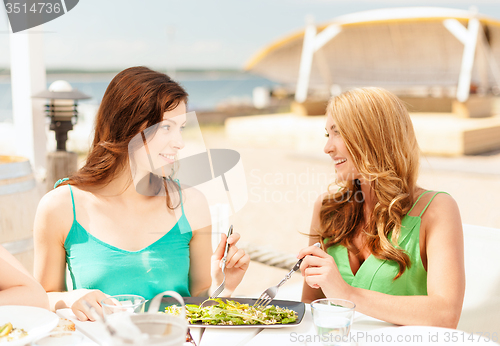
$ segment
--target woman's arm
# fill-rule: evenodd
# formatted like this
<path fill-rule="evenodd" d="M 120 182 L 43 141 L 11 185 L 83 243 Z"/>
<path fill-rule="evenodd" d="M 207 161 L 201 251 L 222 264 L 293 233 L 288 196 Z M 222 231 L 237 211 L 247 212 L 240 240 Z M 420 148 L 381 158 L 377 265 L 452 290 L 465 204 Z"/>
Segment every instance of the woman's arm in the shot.
<path fill-rule="evenodd" d="M 48 293 L 50 310 L 54 311 L 58 309 L 71 307 L 76 316 L 81 320 L 93 319 L 88 313 L 82 302 L 83 297 L 100 312 L 99 301 L 106 297 L 102 292 L 95 290 L 78 289 L 70 292 L 66 292 L 66 261 L 64 243 L 66 236 L 72 226 L 73 216 L 69 187 L 63 186 L 51 191 L 43 197 L 38 206 L 35 218 L 34 229 L 35 260 L 34 275 Z"/>
<path fill-rule="evenodd" d="M 189 274 L 190 278 L 190 292 L 192 296 L 208 296 L 208 291 L 211 285 L 210 266 L 210 261 L 212 253 L 211 244 L 211 225 L 193 230 L 193 235 L 190 244 L 190 270 Z"/>
<path fill-rule="evenodd" d="M 67 197 L 67 201 L 70 202 L 69 188 L 61 187 L 50 192 L 43 197 L 39 203 L 35 217 L 34 228 L 34 241 L 35 255 L 34 276 L 41 284 L 47 292 L 60 292 L 66 290 L 65 279 L 66 260 L 65 258 L 64 241 L 65 235 L 71 227 L 72 216 L 71 203 L 64 203 L 60 202 Z M 72 306 L 63 300 L 63 296 L 59 295 L 58 299 L 53 299 L 55 295 L 49 293 L 50 309 L 55 310 L 59 308 Z"/>
<path fill-rule="evenodd" d="M 192 230 L 192 238 L 189 245 L 190 251 L 190 269 L 189 273 L 190 287 L 190 292 L 192 296 L 207 296 L 211 285 L 210 264 L 212 252 L 212 236 L 211 217 L 208 203 L 203 193 L 194 188 L 182 185 L 182 193 L 184 200 L 184 210 L 187 218 Z"/>
<path fill-rule="evenodd" d="M 202 193 L 192 188 L 183 190 L 186 197 L 185 211 L 189 222 L 193 231 L 193 236 L 190 243 L 190 291 L 192 296 L 203 295 L 207 295 L 213 279 L 215 285 L 217 286 L 222 282 L 223 276 L 220 266 L 220 262 L 223 256 L 226 240 L 226 236 L 222 234 L 222 238 L 215 251 L 212 255 L 212 238 L 211 217 L 208 204 Z M 227 240 L 231 246 L 228 253 L 225 272 L 226 276 L 225 288 L 219 296 L 230 296 L 234 290 L 240 283 L 249 265 L 250 259 L 248 255 L 241 249 L 235 245 L 240 238 L 239 234 L 235 233 Z"/>
<path fill-rule="evenodd" d="M 47 295 L 42 287 L 26 270 L 7 250 L 0 246 L 0 305 L 23 305 L 34 306 L 48 309 L 49 307 L 48 299 Z"/>
<path fill-rule="evenodd" d="M 193 296 L 204 295 L 209 295 L 208 290 L 211 286 L 212 278 L 217 287 L 223 279 L 220 263 L 223 256 L 226 243 L 226 235 L 223 234 L 220 242 L 217 248 L 213 254 L 211 252 L 211 226 L 195 230 L 190 245 L 190 255 L 191 259 L 190 276 L 190 291 Z M 229 297 L 240 283 L 249 265 L 250 259 L 248 255 L 242 249 L 238 249 L 236 244 L 240 237 L 239 233 L 235 233 L 229 237 L 228 241 L 231 246 L 227 258 L 225 273 L 226 275 L 225 288 L 218 296 Z"/>
<path fill-rule="evenodd" d="M 326 194 L 322 194 L 316 201 L 314 205 L 312 220 L 309 235 L 309 247 L 316 243 L 320 241 L 319 235 L 320 225 L 320 220 L 319 215 L 322 204 L 323 199 Z M 325 298 L 325 296 L 320 288 L 313 288 L 307 284 L 305 280 L 304 281 L 301 301 L 305 303 L 309 303 L 308 304 L 317 299 Z"/>
<path fill-rule="evenodd" d="M 234 233 L 227 239 L 226 239 L 227 235 L 223 234 L 220 242 L 212 257 L 212 276 L 218 287 L 223 280 L 223 276 L 221 268 L 221 261 L 224 255 L 226 241 L 230 244 L 229 252 L 228 250 L 225 272 L 226 279 L 225 282 L 225 288 L 218 296 L 230 297 L 239 284 L 242 280 L 245 273 L 249 266 L 250 258 L 243 249 L 238 249 L 236 244 L 240 238 L 239 233 Z"/>
<path fill-rule="evenodd" d="M 427 296 L 394 296 L 364 289 L 351 287 L 342 278 L 332 257 L 323 251 L 314 247 L 309 247 L 300 251 L 299 256 L 312 255 L 304 259 L 301 268 L 307 284 L 311 287 L 320 287 L 327 297 L 342 298 L 353 301 L 356 305 L 356 310 L 368 315 L 396 324 L 407 325 L 427 325 L 456 328 L 460 317 L 465 289 L 465 279 L 463 253 L 463 234 L 459 211 L 455 202 L 449 195 L 439 194 L 433 201 L 424 215 L 422 222 L 425 227 L 427 262 Z"/>

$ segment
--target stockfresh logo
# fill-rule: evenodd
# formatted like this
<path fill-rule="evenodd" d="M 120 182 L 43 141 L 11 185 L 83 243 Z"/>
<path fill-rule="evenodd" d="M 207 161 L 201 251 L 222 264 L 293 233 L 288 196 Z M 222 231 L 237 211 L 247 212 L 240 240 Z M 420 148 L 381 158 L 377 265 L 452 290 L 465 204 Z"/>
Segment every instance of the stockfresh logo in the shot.
<path fill-rule="evenodd" d="M 23 31 L 51 21 L 65 14 L 74 8 L 78 4 L 79 0 L 24 0 L 3 0 L 13 33 Z"/>

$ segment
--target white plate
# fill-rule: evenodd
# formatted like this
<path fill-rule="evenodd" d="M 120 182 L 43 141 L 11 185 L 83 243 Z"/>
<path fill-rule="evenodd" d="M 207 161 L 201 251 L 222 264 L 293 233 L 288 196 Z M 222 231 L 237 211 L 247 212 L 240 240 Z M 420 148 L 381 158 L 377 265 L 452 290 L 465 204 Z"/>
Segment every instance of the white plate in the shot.
<path fill-rule="evenodd" d="M 27 336 L 21 339 L 8 342 L 6 341 L 0 342 L 0 346 L 20 346 L 25 345 L 38 337 L 48 333 L 58 325 L 59 317 L 55 314 L 47 310 L 41 308 L 25 306 L 0 306 L 0 326 L 1 326 L 8 322 L 12 323 L 13 327 L 24 329 L 28 334 Z"/>
<path fill-rule="evenodd" d="M 278 324 L 266 325 L 262 324 L 248 325 L 206 325 L 199 323 L 193 324 L 189 324 L 189 328 L 206 328 L 235 329 L 248 328 L 252 329 L 259 328 L 257 329 L 280 328 L 293 328 L 300 324 L 305 314 L 305 305 L 303 302 L 280 300 L 274 299 L 271 304 L 284 308 L 288 308 L 295 311 L 298 316 L 297 321 L 289 324 Z M 183 297 L 185 304 L 200 304 L 207 299 L 203 297 Z M 252 305 L 258 300 L 253 298 L 222 298 L 220 299 L 232 300 L 244 304 Z M 161 302 L 159 311 L 164 311 L 166 306 L 167 306 L 177 302 L 168 297 L 164 297 Z M 146 303 L 146 308 L 148 308 L 148 303 Z"/>

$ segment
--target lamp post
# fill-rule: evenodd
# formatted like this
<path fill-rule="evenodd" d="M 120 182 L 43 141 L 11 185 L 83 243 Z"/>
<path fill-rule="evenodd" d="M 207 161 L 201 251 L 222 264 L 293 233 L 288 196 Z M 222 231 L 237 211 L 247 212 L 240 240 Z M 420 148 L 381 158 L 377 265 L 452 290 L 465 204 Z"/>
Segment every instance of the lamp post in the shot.
<path fill-rule="evenodd" d="M 47 191 L 51 190 L 57 180 L 66 177 L 77 170 L 77 153 L 66 151 L 66 143 L 68 136 L 68 132 L 72 130 L 77 121 L 78 116 L 77 103 L 78 100 L 88 99 L 91 97 L 75 89 L 73 89 L 69 83 L 63 80 L 59 80 L 52 83 L 48 89 L 32 96 L 34 98 L 42 98 L 50 100 L 45 106 L 46 117 L 50 118 L 50 125 L 49 129 L 54 131 L 57 144 L 56 151 L 47 153 L 47 164 L 46 185 Z"/>

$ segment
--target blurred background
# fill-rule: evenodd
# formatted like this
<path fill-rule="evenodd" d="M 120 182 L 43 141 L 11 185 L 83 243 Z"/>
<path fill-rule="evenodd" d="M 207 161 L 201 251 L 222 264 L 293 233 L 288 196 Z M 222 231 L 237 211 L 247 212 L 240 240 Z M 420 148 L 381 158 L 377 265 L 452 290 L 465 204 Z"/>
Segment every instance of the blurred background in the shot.
<path fill-rule="evenodd" d="M 84 161 L 90 143 L 94 116 L 107 86 L 116 73 L 128 67 L 142 65 L 167 73 L 185 87 L 189 95 L 189 111 L 196 111 L 207 148 L 230 148 L 240 152 L 248 187 L 248 203 L 230 220 L 246 245 L 275 252 L 289 259 L 308 243 L 307 238 L 314 200 L 335 180 L 333 164 L 324 152 L 324 107 L 329 97 L 355 86 L 381 85 L 394 91 L 408 103 L 423 153 L 420 183 L 423 188 L 449 192 L 458 202 L 464 223 L 500 229 L 500 123 L 498 113 L 500 50 L 500 0 L 450 1 L 445 0 L 419 1 L 256 0 L 249 2 L 222 0 L 205 1 L 199 0 L 174 1 L 154 0 L 84 0 L 65 15 L 21 35 L 38 35 L 42 37 L 43 53 L 36 57 L 46 68 L 46 87 L 56 80 L 64 80 L 92 98 L 80 101 L 78 122 L 68 134 L 67 150 L 77 153 L 79 165 Z M 0 10 L 0 155 L 17 155 L 13 113 L 11 67 L 11 32 L 6 12 Z M 305 99 L 296 99 L 304 31 L 313 26 L 318 34 L 335 22 L 346 34 L 352 31 L 352 37 L 337 42 L 334 34 L 321 56 L 315 54 Z M 470 80 L 466 92 L 468 100 L 457 100 L 459 80 L 464 71 L 464 43 L 452 35 L 454 26 L 456 35 L 470 27 L 470 18 L 480 18 L 481 27 L 476 46 L 483 47 L 482 53 L 472 53 Z M 237 294 L 255 296 L 268 286 L 276 284 L 288 271 L 254 261 Z M 414 6 L 447 8 L 437 11 L 439 19 L 413 22 L 409 14 Z M 300 299 L 301 276 L 297 273 L 290 284 L 280 292 L 283 298 Z M 354 65 L 343 68 L 341 54 L 345 50 L 360 58 Z M 377 70 L 377 64 L 388 60 L 379 52 L 399 51 L 393 62 Z M 46 125 L 47 151 L 55 150 L 55 138 Z M 414 27 L 396 27 L 390 13 Z M 456 20 L 449 30 L 443 23 L 446 18 Z M 354 13 L 377 10 L 366 16 L 348 16 Z M 433 8 L 421 12 L 426 19 L 432 17 Z M 370 18 L 380 18 L 380 25 L 370 26 Z M 390 47 L 385 45 L 385 30 L 392 42 Z M 36 170 L 37 179 L 44 180 L 45 173 Z M 376 72 L 371 76 L 361 68 Z M 386 9 L 403 8 L 395 13 Z M 331 74 L 331 78 L 319 78 Z"/>

